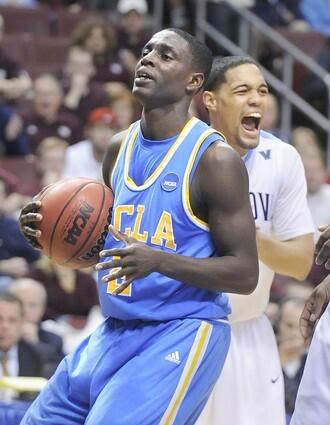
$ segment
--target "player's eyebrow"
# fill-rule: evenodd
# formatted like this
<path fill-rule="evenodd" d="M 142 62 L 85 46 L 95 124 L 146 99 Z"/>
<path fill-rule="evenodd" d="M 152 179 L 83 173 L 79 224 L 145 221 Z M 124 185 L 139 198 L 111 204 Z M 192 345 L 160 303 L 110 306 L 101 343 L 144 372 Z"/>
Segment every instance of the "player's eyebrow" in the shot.
<path fill-rule="evenodd" d="M 250 85 L 246 83 L 242 83 L 232 87 L 232 90 L 243 89 L 247 89 L 251 88 L 251 85 Z M 263 83 L 258 86 L 259 90 L 260 88 L 264 88 L 268 90 L 269 90 L 269 88 L 267 84 L 268 83 Z"/>
<path fill-rule="evenodd" d="M 146 49 L 149 50 L 155 48 L 156 48 L 159 50 L 168 52 L 174 55 L 177 55 L 175 48 L 168 44 L 164 43 L 155 43 L 149 42 L 151 43 L 148 43 L 143 47 L 142 52 L 146 50 Z"/>

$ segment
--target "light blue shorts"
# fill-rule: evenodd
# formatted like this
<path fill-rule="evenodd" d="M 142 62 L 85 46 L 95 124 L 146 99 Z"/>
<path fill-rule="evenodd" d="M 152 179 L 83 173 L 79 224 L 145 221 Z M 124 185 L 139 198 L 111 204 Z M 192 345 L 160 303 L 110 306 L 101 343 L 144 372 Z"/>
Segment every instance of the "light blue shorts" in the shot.
<path fill-rule="evenodd" d="M 230 341 L 230 327 L 228 322 L 208 322 L 197 319 L 174 320 L 167 322 L 150 322 L 132 321 L 126 322 L 112 319 L 108 319 L 71 354 L 64 359 L 45 388 L 31 406 L 22 421 L 20 425 L 71 425 L 75 424 L 98 425 L 171 425 L 191 425 L 195 423 L 222 369 Z"/>

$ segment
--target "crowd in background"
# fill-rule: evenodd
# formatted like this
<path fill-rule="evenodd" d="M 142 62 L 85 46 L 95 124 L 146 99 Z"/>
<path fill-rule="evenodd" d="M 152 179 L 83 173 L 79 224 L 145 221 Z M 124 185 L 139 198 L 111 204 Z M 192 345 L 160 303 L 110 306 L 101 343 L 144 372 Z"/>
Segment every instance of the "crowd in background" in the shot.
<path fill-rule="evenodd" d="M 84 177 L 101 180 L 101 162 L 109 140 L 113 134 L 125 129 L 139 116 L 140 108 L 131 93 L 134 70 L 142 48 L 151 35 L 153 27 L 152 17 L 153 3 L 142 0 L 96 0 L 74 1 L 0 0 L 0 289 L 7 295 L 0 296 L 0 344 L 2 340 L 1 332 L 8 314 L 16 314 L 16 329 L 9 344 L 18 344 L 30 359 L 30 370 L 19 367 L 6 373 L 20 375 L 50 376 L 61 358 L 71 350 L 103 320 L 98 304 L 93 270 L 72 270 L 51 263 L 49 259 L 30 247 L 20 233 L 17 219 L 20 208 L 46 185 L 68 177 Z M 301 284 L 277 275 L 273 284 L 272 299 L 267 311 L 276 331 L 285 380 L 287 413 L 292 413 L 297 389 L 302 373 L 307 351 L 298 329 L 298 319 L 305 301 L 315 285 L 321 281 L 325 272 L 322 267 L 313 266 L 309 278 Z M 308 201 L 316 227 L 330 222 L 330 181 L 325 162 L 324 147 L 316 130 L 298 121 L 291 134 L 282 134 L 279 125 L 280 106 L 278 97 L 274 93 L 269 95 L 268 109 L 262 124 L 263 128 L 295 146 L 302 158 L 305 167 L 308 189 Z M 312 14 L 311 1 L 236 1 L 239 7 L 248 7 L 270 24 L 303 31 L 316 30 L 330 37 L 330 7 L 321 14 Z M 43 11 L 48 34 L 53 41 L 46 45 L 39 62 L 25 60 L 21 48 L 35 41 L 37 46 L 42 40 L 41 34 L 15 33 L 10 25 L 10 8 Z M 175 26 L 193 31 L 194 1 L 173 0 L 165 2 L 164 26 Z M 310 84 L 304 86 L 304 92 L 322 113 L 326 108 L 325 91 L 312 79 Z M 229 33 L 238 29 L 230 23 L 225 3 L 213 2 L 219 8 L 214 16 L 224 31 Z M 319 63 L 330 71 L 330 49 L 327 40 L 318 58 Z M 190 111 L 201 119 L 208 120 L 199 96 Z M 265 64 L 274 65 L 276 54 L 271 59 L 261 51 L 259 59 Z M 61 32 L 60 18 L 73 26 Z M 47 68 L 47 61 L 56 49 L 56 58 Z M 17 309 L 16 298 L 22 303 L 23 309 Z M 9 312 L 2 306 L 9 304 L 14 312 Z"/>

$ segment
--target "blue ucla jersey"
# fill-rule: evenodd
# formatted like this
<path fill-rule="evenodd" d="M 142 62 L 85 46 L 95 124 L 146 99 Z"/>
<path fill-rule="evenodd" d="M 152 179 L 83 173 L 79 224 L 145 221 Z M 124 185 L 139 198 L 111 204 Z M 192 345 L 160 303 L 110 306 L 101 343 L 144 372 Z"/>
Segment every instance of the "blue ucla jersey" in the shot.
<path fill-rule="evenodd" d="M 112 185 L 115 195 L 112 222 L 115 228 L 154 248 L 175 254 L 199 258 L 215 256 L 215 248 L 210 235 L 208 225 L 193 214 L 189 199 L 189 186 L 196 167 L 204 151 L 213 143 L 223 139 L 221 135 L 198 119 L 191 118 L 178 136 L 164 141 L 151 141 L 143 138 L 139 121 L 131 126 L 122 144 L 112 176 Z M 125 320 L 139 319 L 150 321 L 164 321 L 180 318 L 221 319 L 229 314 L 228 298 L 225 294 L 204 290 L 155 272 L 141 279 L 136 279 L 121 295 L 114 296 L 110 294 L 122 282 L 113 280 L 105 284 L 101 279 L 108 271 L 99 271 L 98 288 L 102 310 L 105 316 Z M 122 242 L 115 240 L 110 233 L 105 241 L 105 249 L 123 246 Z"/>

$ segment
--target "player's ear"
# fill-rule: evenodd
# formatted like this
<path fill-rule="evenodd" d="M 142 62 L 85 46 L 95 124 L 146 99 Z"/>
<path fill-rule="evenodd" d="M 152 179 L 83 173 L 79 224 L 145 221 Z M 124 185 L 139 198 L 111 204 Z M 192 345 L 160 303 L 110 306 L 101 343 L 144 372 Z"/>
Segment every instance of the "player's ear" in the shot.
<path fill-rule="evenodd" d="M 203 94 L 203 102 L 205 106 L 209 111 L 217 109 L 216 108 L 216 102 L 217 104 L 216 98 L 213 92 L 209 91 L 204 91 Z"/>
<path fill-rule="evenodd" d="M 195 94 L 199 91 L 202 86 L 204 82 L 204 78 L 205 78 L 203 73 L 193 73 L 191 77 L 186 88 L 188 94 Z"/>

